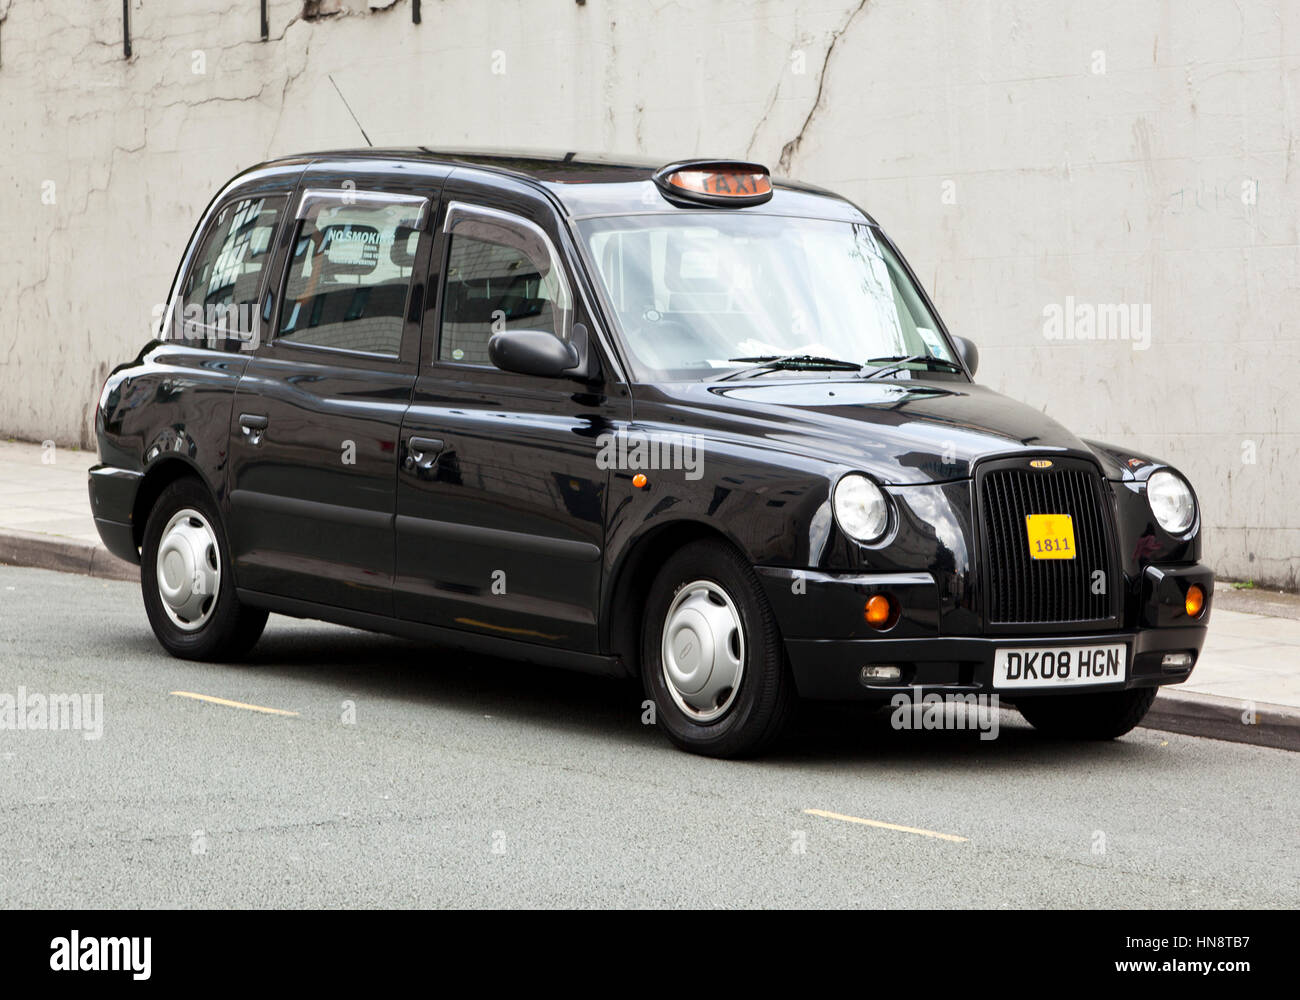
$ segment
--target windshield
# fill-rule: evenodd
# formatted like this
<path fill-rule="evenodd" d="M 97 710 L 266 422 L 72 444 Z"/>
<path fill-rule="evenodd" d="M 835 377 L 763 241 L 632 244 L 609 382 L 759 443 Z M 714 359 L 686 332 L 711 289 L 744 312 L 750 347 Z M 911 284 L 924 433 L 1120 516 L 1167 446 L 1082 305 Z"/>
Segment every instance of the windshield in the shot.
<path fill-rule="evenodd" d="M 710 212 L 592 218 L 577 224 L 617 318 L 638 381 L 710 380 L 775 359 L 785 369 L 826 371 L 828 362 L 876 363 L 925 356 L 956 365 L 934 319 L 896 254 L 865 223 Z M 924 362 L 888 366 L 902 372 L 931 366 Z"/>

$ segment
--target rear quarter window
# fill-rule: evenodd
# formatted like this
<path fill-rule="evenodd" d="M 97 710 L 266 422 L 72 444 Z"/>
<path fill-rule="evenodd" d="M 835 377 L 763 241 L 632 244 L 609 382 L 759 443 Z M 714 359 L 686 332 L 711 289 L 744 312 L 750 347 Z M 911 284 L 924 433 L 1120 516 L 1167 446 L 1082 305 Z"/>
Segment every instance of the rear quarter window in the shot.
<path fill-rule="evenodd" d="M 181 287 L 180 317 L 182 338 L 215 349 L 237 349 L 251 338 L 256 328 L 256 313 L 263 272 L 270 257 L 276 226 L 288 200 L 285 195 L 233 199 L 219 210 L 208 230 Z"/>

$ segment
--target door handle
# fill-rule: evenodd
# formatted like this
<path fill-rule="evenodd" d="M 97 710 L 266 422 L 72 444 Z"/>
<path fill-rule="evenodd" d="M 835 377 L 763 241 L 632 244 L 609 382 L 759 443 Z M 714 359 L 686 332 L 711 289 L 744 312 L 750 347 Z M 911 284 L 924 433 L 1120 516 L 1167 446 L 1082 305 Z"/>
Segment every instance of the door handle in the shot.
<path fill-rule="evenodd" d="M 405 462 L 407 468 L 413 470 L 430 470 L 436 462 L 444 446 L 444 442 L 438 439 L 416 436 L 411 436 L 407 442 L 407 451 Z"/>
<path fill-rule="evenodd" d="M 242 434 L 249 440 L 252 445 L 257 445 L 261 441 L 269 422 L 265 415 L 249 414 L 245 413 L 240 415 L 239 422 Z"/>

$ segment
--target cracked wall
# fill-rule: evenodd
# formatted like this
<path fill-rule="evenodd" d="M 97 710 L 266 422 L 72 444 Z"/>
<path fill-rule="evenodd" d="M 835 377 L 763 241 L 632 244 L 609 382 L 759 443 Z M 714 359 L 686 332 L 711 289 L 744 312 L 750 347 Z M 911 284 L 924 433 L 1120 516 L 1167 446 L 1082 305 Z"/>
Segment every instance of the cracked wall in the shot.
<path fill-rule="evenodd" d="M 987 0 L 720 0 L 710 3 L 663 0 L 423 0 L 421 25 L 411 24 L 410 0 L 271 0 L 269 42 L 260 42 L 258 1 L 131 3 L 133 58 L 123 60 L 120 13 L 114 4 L 0 2 L 0 120 L 7 144 L 0 160 L 0 431 L 20 438 L 88 443 L 96 393 L 107 370 L 137 353 L 201 208 L 230 175 L 271 155 L 364 143 L 329 79 L 331 75 L 376 145 L 481 145 L 642 152 L 668 160 L 696 154 L 750 156 L 846 194 L 875 215 L 901 244 L 953 330 L 980 343 L 983 381 L 1043 409 L 1083 435 L 1127 443 L 1177 463 L 1198 486 L 1207 525 L 1206 556 L 1222 573 L 1295 586 L 1300 575 L 1300 514 L 1291 498 L 1300 482 L 1300 421 L 1291 405 L 1300 376 L 1300 342 L 1293 320 L 1300 302 L 1300 171 L 1295 170 L 1300 6 L 1287 0 L 1166 2 Z M 1048 339 L 1045 309 L 1150 305 L 1150 342 Z"/>

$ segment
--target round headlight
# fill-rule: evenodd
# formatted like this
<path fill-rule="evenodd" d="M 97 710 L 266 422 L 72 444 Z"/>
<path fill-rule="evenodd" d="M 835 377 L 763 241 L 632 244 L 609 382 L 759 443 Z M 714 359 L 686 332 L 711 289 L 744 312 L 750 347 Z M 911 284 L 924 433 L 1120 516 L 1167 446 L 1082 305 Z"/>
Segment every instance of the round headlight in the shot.
<path fill-rule="evenodd" d="M 1161 470 L 1152 474 L 1147 481 L 1147 499 L 1156 520 L 1164 530 L 1172 534 L 1181 534 L 1191 526 L 1195 517 L 1195 503 L 1191 489 L 1181 477 L 1172 472 Z"/>
<path fill-rule="evenodd" d="M 864 475 L 854 473 L 843 476 L 835 487 L 833 501 L 835 518 L 841 529 L 852 538 L 864 542 L 874 542 L 884 535 L 888 524 L 888 509 L 884 494 L 876 484 Z"/>

